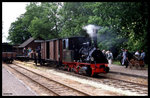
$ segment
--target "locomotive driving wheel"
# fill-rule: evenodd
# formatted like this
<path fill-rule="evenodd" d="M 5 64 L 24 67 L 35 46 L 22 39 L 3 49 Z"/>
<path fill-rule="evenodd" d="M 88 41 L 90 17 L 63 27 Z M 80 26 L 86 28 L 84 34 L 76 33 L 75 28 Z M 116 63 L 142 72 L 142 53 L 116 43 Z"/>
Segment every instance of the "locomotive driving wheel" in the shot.
<path fill-rule="evenodd" d="M 88 76 L 91 76 L 92 74 L 92 69 L 88 66 L 82 66 L 79 71 L 79 75 L 80 74 Z"/>
<path fill-rule="evenodd" d="M 92 70 L 91 67 L 87 67 L 86 75 L 89 76 L 93 75 L 92 74 Z"/>

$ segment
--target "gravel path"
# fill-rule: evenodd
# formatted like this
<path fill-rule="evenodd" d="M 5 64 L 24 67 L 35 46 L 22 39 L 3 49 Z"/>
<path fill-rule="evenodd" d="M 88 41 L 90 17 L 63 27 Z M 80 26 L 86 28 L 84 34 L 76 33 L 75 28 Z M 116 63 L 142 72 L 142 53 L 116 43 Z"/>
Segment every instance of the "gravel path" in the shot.
<path fill-rule="evenodd" d="M 20 80 L 17 79 L 11 72 L 6 69 L 7 68 L 2 67 L 2 96 L 36 96 L 36 93 L 34 92 L 26 85 Z"/>
<path fill-rule="evenodd" d="M 143 76 L 148 77 L 148 70 L 146 69 L 141 70 L 139 69 L 135 69 L 125 68 L 125 66 L 121 66 L 113 64 L 108 66 L 110 67 L 110 71 L 124 73 L 134 75 Z"/>

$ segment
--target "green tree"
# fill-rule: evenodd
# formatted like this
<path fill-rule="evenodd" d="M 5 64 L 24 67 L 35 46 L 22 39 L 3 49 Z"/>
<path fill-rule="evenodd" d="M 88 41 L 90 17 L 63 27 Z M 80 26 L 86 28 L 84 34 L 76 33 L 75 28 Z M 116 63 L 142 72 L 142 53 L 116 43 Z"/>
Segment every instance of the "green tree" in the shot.
<path fill-rule="evenodd" d="M 110 36 L 115 35 L 115 39 L 119 39 L 115 41 L 117 45 L 114 46 L 118 46 L 118 50 L 120 48 L 126 48 L 132 51 L 140 50 L 144 48 L 146 50 L 147 50 L 147 46 L 146 45 L 147 41 L 146 37 L 148 32 L 148 12 L 149 14 L 148 7 L 148 3 L 146 2 L 103 2 L 101 3 L 97 2 L 92 4 L 91 5 L 94 15 L 90 16 L 88 22 L 91 23 L 96 24 L 103 27 L 110 27 L 108 28 L 112 31 L 111 32 L 108 36 Z M 99 44 L 104 45 L 106 44 L 100 42 Z M 109 40 L 105 40 L 105 43 L 109 42 Z M 117 42 L 119 40 L 123 43 L 117 43 Z M 114 41 L 112 37 L 110 41 Z M 102 33 L 101 33 L 102 35 L 104 34 Z M 123 42 L 121 41 L 124 40 Z M 107 31 L 109 31 L 108 29 Z"/>
<path fill-rule="evenodd" d="M 12 42 L 13 43 L 21 43 L 25 40 L 31 36 L 35 38 L 41 37 L 41 38 L 45 39 L 49 39 L 61 37 L 61 38 L 65 37 L 76 36 L 88 36 L 86 32 L 81 28 L 89 24 L 94 24 L 102 27 L 103 28 L 98 31 L 99 36 L 98 37 L 99 42 L 98 43 L 100 48 L 103 49 L 110 49 L 114 46 L 118 51 L 122 48 L 126 48 L 132 51 L 141 50 L 141 49 L 145 49 L 145 51 L 149 51 L 147 45 L 148 41 L 147 37 L 149 29 L 148 25 L 149 19 L 149 2 L 66 2 L 62 3 L 58 2 L 45 2 L 39 3 L 33 2 L 35 3 L 30 3 L 26 8 L 26 12 L 13 23 L 12 23 L 11 27 L 9 31 L 9 38 Z"/>
<path fill-rule="evenodd" d="M 23 25 L 22 17 L 24 16 L 21 16 L 21 17 L 17 19 L 18 20 L 12 23 L 11 24 L 9 31 L 8 41 L 9 39 L 11 42 L 11 44 L 21 44 L 22 43 L 27 39 L 31 37 L 31 35 L 27 30 L 24 24 Z"/>
<path fill-rule="evenodd" d="M 59 28 L 59 19 L 57 14 L 58 12 L 58 4 L 56 3 L 47 3 L 43 2 L 45 3 L 40 3 L 42 4 L 37 7 L 38 11 L 40 10 L 41 12 L 38 13 L 37 16 L 34 17 L 31 22 L 28 31 L 29 29 L 29 31 L 32 35 L 35 38 L 40 37 L 44 39 L 50 39 L 55 38 L 60 36 L 58 36 Z M 31 9 L 33 8 L 27 10 L 29 13 L 31 10 L 31 13 L 33 9 Z"/>
<path fill-rule="evenodd" d="M 60 19 L 62 28 L 61 29 L 60 36 L 63 37 L 78 36 L 82 36 L 86 35 L 85 31 L 82 30 L 82 27 L 86 25 L 87 25 L 89 15 L 91 14 L 89 10 L 85 7 L 90 3 L 80 2 L 65 2 L 62 7 L 62 9 L 60 9 L 59 14 L 61 17 Z"/>
<path fill-rule="evenodd" d="M 19 17 L 16 21 L 12 23 L 10 28 L 9 31 L 9 35 L 8 39 L 14 44 L 20 44 L 24 42 L 26 40 L 31 37 L 34 37 L 35 39 L 40 37 L 44 39 L 49 39 L 59 37 L 58 35 L 59 29 L 59 23 L 60 25 L 58 14 L 57 16 L 58 8 L 59 3 L 52 3 L 54 2 L 49 3 L 45 2 L 43 3 L 39 3 L 33 2 L 35 3 L 30 3 L 26 8 L 26 12 Z"/>

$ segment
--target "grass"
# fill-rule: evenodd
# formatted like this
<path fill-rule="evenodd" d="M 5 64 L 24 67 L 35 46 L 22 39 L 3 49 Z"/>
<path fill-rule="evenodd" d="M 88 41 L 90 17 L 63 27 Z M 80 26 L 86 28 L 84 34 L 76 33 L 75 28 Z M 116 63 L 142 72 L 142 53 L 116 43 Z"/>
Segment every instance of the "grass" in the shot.
<path fill-rule="evenodd" d="M 145 64 L 145 68 L 148 68 L 148 64 Z"/>
<path fill-rule="evenodd" d="M 120 65 L 121 65 L 120 62 L 121 61 L 115 60 L 114 59 L 113 64 Z"/>

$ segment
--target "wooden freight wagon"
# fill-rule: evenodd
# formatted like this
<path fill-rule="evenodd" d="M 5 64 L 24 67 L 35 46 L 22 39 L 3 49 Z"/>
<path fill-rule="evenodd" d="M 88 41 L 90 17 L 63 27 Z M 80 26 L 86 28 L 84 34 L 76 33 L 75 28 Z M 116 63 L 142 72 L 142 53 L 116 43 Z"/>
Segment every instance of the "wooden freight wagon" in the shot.
<path fill-rule="evenodd" d="M 80 39 L 83 37 L 79 38 L 81 37 L 72 37 L 70 38 L 58 39 L 46 40 L 42 42 L 41 43 L 41 58 L 43 63 L 50 63 L 54 62 L 56 64 L 64 62 L 74 62 L 74 59 L 78 60 L 80 58 L 76 55 L 77 51 L 71 51 L 76 48 L 78 51 L 81 47 L 81 45 L 76 45 L 79 43 L 75 43 L 79 41 L 79 40 L 84 42 L 85 41 Z M 77 46 L 79 47 L 74 47 Z"/>
<path fill-rule="evenodd" d="M 3 56 L 1 57 L 6 58 L 15 58 L 16 56 L 16 52 L 3 52 L 2 54 Z"/>
<path fill-rule="evenodd" d="M 45 41 L 44 41 L 42 42 L 41 43 L 41 59 L 44 60 L 45 58 L 45 53 L 46 55 L 45 48 Z"/>
<path fill-rule="evenodd" d="M 51 39 L 53 40 L 48 40 L 41 42 L 41 58 L 43 63 L 49 62 L 53 63 L 52 62 L 56 64 L 57 64 L 62 61 L 62 39 Z"/>

